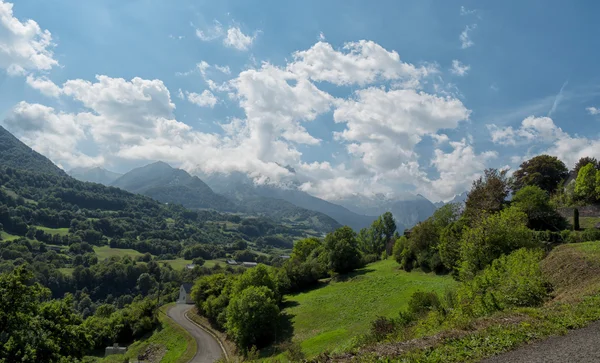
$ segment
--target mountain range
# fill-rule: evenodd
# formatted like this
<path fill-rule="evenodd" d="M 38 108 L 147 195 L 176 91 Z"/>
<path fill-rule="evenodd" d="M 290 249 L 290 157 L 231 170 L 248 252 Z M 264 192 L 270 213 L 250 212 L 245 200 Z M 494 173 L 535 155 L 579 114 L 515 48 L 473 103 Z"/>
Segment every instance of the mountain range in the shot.
<path fill-rule="evenodd" d="M 261 215 L 277 220 L 311 227 L 320 232 L 330 231 L 342 225 L 347 225 L 356 230 L 369 226 L 378 216 L 389 210 L 395 217 L 399 231 L 411 227 L 420 221 L 427 219 L 442 203 L 434 204 L 421 195 L 408 194 L 393 199 L 378 195 L 369 198 L 362 196 L 353 196 L 342 200 L 328 201 L 318 198 L 298 189 L 293 185 L 282 187 L 270 185 L 256 185 L 252 179 L 241 173 L 201 175 L 204 181 L 197 176 L 193 176 L 183 170 L 174 168 L 162 161 L 132 170 L 122 175 L 99 167 L 85 168 L 75 168 L 69 171 L 69 175 L 79 180 L 117 187 L 133 193 L 143 194 L 164 203 L 176 203 L 192 209 L 209 209 L 226 212 Z M 0 126 L 0 164 L 18 168 L 64 176 L 66 173 L 41 154 L 37 153 Z M 466 197 L 466 193 L 456 196 L 454 202 L 463 202 Z"/>

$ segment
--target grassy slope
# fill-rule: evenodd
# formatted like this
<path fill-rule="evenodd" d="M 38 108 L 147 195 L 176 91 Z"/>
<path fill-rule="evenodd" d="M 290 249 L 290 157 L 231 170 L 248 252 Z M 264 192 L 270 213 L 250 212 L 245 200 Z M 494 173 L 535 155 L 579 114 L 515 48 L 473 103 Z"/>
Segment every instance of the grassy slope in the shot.
<path fill-rule="evenodd" d="M 132 249 L 125 249 L 111 248 L 108 246 L 104 246 L 100 247 L 94 246 L 94 250 L 99 260 L 103 260 L 109 258 L 113 256 L 117 256 L 121 257 L 128 256 L 134 258 L 138 256 L 142 256 L 143 254 L 139 252 Z"/>
<path fill-rule="evenodd" d="M 126 355 L 116 355 L 105 358 L 98 361 L 104 363 L 122 363 L 126 357 L 134 361 L 140 353 L 150 344 L 158 344 L 166 346 L 167 351 L 160 363 L 186 363 L 196 354 L 197 348 L 196 343 L 192 336 L 166 316 L 166 310 L 173 304 L 168 304 L 160 308 L 159 318 L 161 325 L 149 338 L 136 342 L 129 346 Z"/>
<path fill-rule="evenodd" d="M 2 240 L 8 241 L 20 238 L 20 236 L 12 235 L 6 232 L 2 231 L 0 231 L 0 236 Z"/>
<path fill-rule="evenodd" d="M 424 322 L 407 337 L 411 340 L 386 343 L 361 349 L 354 358 L 355 361 L 375 361 L 377 356 L 383 355 L 390 360 L 396 359 L 405 362 L 475 362 L 487 357 L 507 351 L 516 349 L 520 346 L 549 336 L 566 334 L 569 330 L 583 327 L 592 322 L 600 319 L 600 242 L 588 242 L 584 243 L 562 245 L 556 248 L 542 261 L 541 266 L 545 276 L 554 288 L 553 298 L 544 305 L 536 308 L 520 308 L 497 313 L 488 317 L 459 322 L 441 327 Z"/>
<path fill-rule="evenodd" d="M 343 349 L 345 345 L 349 344 L 354 336 L 368 332 L 371 322 L 378 316 L 396 316 L 401 309 L 405 308 L 412 293 L 418 290 L 443 292 L 445 288 L 454 284 L 451 278 L 416 272 L 408 273 L 398 270 L 398 265 L 393 259 L 370 264 L 345 282 L 333 282 L 324 287 L 287 297 L 287 304 L 293 306 L 283 310 L 287 313 L 293 315 L 294 341 L 301 341 L 303 350 L 309 357 L 326 350 L 331 351 L 338 349 Z"/>
<path fill-rule="evenodd" d="M 58 235 L 63 236 L 68 234 L 69 232 L 69 228 L 52 228 L 40 226 L 36 226 L 34 227 L 45 232 L 52 235 Z"/>

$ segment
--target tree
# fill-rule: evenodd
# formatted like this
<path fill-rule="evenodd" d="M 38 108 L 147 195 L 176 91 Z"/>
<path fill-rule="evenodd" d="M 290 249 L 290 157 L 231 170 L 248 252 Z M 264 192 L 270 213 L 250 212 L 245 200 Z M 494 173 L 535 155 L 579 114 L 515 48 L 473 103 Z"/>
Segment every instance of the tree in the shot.
<path fill-rule="evenodd" d="M 150 290 L 156 285 L 156 281 L 154 279 L 150 274 L 146 273 L 143 273 L 138 277 L 137 282 L 137 287 L 140 292 L 144 295 L 147 295 Z"/>
<path fill-rule="evenodd" d="M 66 358 L 81 358 L 86 350 L 91 347 L 90 339 L 86 334 L 80 316 L 72 309 L 73 301 L 72 296 L 68 296 L 63 300 L 53 300 L 49 301 L 50 291 L 37 283 L 32 283 L 33 274 L 21 266 L 11 272 L 0 275 L 0 330 L 0 362 L 64 362 Z"/>
<path fill-rule="evenodd" d="M 329 234 L 325 237 L 324 246 L 328 256 L 328 267 L 336 273 L 348 273 L 361 266 L 361 258 L 356 237 L 356 233 L 348 226 L 344 226 Z"/>
<path fill-rule="evenodd" d="M 265 286 L 252 286 L 247 288 L 240 293 L 233 296 L 227 308 L 227 321 L 225 326 L 228 334 L 236 344 L 238 348 L 246 353 L 250 347 L 255 346 L 259 348 L 267 345 L 273 341 L 277 328 L 277 324 L 279 317 L 279 309 L 274 298 L 272 291 Z"/>
<path fill-rule="evenodd" d="M 323 244 L 321 242 L 318 238 L 313 237 L 309 237 L 304 239 L 298 240 L 294 245 L 291 257 L 297 259 L 302 262 L 306 260 L 313 250 L 314 250 Z"/>
<path fill-rule="evenodd" d="M 512 198 L 511 205 L 516 207 L 525 213 L 528 218 L 528 227 L 537 230 L 546 230 L 561 231 L 567 227 L 567 223 L 566 219 L 556 212 L 556 211 L 550 204 L 550 197 L 547 192 L 536 186 L 526 186 L 518 191 Z"/>
<path fill-rule="evenodd" d="M 556 190 L 560 182 L 568 177 L 568 169 L 563 162 L 556 157 L 547 155 L 539 155 L 521 164 L 519 169 L 513 174 L 513 190 L 517 191 L 523 187 L 532 185 L 537 186 L 551 194 Z"/>
<path fill-rule="evenodd" d="M 510 207 L 496 214 L 490 215 L 483 219 L 476 227 L 467 229 L 463 234 L 460 244 L 460 255 L 461 259 L 460 276 L 461 280 L 469 280 L 479 271 L 486 267 L 495 259 L 504 254 L 508 254 L 513 251 L 525 247 L 531 248 L 539 247 L 539 243 L 532 238 L 531 231 L 527 228 L 526 224 L 528 220 L 526 214 L 522 211 L 515 207 Z"/>
<path fill-rule="evenodd" d="M 281 299 L 282 295 L 278 289 L 278 285 L 275 276 L 275 269 L 259 263 L 256 267 L 246 270 L 235 282 L 232 290 L 234 295 L 240 293 L 249 287 L 253 286 L 255 287 L 264 286 L 271 290 L 274 298 L 278 301 Z"/>
<path fill-rule="evenodd" d="M 577 198 L 586 202 L 591 203 L 596 201 L 596 170 L 594 164 L 590 163 L 580 169 L 575 183 L 575 194 Z"/>
<path fill-rule="evenodd" d="M 574 175 L 578 175 L 580 169 L 589 164 L 593 164 L 595 169 L 600 169 L 600 164 L 596 158 L 590 157 L 581 157 L 577 162 L 574 167 L 572 171 Z"/>
<path fill-rule="evenodd" d="M 509 194 L 509 184 L 506 175 L 509 170 L 486 169 L 483 176 L 474 181 L 465 203 L 465 215 L 473 224 L 484 216 L 485 213 L 495 213 L 501 211 Z"/>

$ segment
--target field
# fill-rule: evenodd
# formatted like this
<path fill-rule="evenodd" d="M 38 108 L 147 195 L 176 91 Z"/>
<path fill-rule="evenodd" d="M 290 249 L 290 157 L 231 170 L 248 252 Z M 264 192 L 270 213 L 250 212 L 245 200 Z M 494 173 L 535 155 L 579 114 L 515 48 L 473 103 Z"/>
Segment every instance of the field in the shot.
<path fill-rule="evenodd" d="M 284 312 L 291 315 L 294 329 L 294 341 L 299 341 L 305 354 L 310 357 L 326 350 L 331 351 L 342 350 L 351 342 L 353 337 L 369 331 L 371 322 L 379 316 L 395 316 L 406 306 L 412 293 L 419 290 L 443 292 L 447 288 L 455 284 L 451 277 L 417 272 L 407 273 L 398 269 L 398 264 L 392 259 L 371 264 L 356 273 L 344 282 L 332 282 L 323 287 L 287 297 Z"/>
<path fill-rule="evenodd" d="M 104 363 L 118 363 L 132 361 L 136 360 L 138 354 L 142 353 L 149 344 L 157 344 L 166 347 L 166 353 L 160 362 L 165 363 L 186 363 L 195 355 L 197 348 L 196 343 L 192 336 L 166 316 L 166 311 L 170 304 L 160 308 L 159 319 L 161 323 L 160 329 L 158 329 L 148 338 L 134 343 L 128 347 L 128 352 L 124 355 L 115 355 L 96 361 Z"/>
<path fill-rule="evenodd" d="M 0 235 L 1 239 L 7 241 L 14 240 L 20 238 L 20 236 L 17 236 L 9 234 L 3 231 L 0 231 Z"/>
<path fill-rule="evenodd" d="M 52 228 L 40 226 L 35 226 L 35 228 L 43 231 L 49 234 L 54 235 L 58 235 L 63 236 L 68 234 L 69 233 L 69 229 L 67 228 Z"/>
<path fill-rule="evenodd" d="M 581 217 L 579 218 L 580 222 L 580 227 L 581 229 L 585 229 L 594 228 L 596 224 L 600 223 L 600 217 Z M 573 224 L 573 217 L 568 218 L 568 220 L 571 225 Z"/>
<path fill-rule="evenodd" d="M 170 265 L 175 270 L 180 270 L 184 268 L 187 264 L 191 264 L 193 260 L 187 260 L 183 259 L 179 258 L 181 259 L 167 260 L 160 260 L 156 262 L 162 263 L 166 263 Z M 224 260 L 207 260 L 203 266 L 208 267 L 212 267 L 218 263 L 222 266 L 226 264 Z"/>
<path fill-rule="evenodd" d="M 132 249 L 126 249 L 112 248 L 108 246 L 104 246 L 100 247 L 94 246 L 94 251 L 98 257 L 99 260 L 103 260 L 109 258 L 113 256 L 117 256 L 121 257 L 128 256 L 134 258 L 138 256 L 142 256 L 143 254 L 139 252 Z"/>

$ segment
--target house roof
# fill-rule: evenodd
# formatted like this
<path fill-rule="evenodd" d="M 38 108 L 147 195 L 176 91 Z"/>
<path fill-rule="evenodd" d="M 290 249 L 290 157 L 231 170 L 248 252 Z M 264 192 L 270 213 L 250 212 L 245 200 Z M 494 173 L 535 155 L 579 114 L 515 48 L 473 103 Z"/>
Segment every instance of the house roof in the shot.
<path fill-rule="evenodd" d="M 186 293 L 190 293 L 193 285 L 192 283 L 183 283 L 181 286 L 183 287 Z"/>
<path fill-rule="evenodd" d="M 258 264 L 255 262 L 243 262 L 243 265 L 246 266 L 255 266 Z"/>

